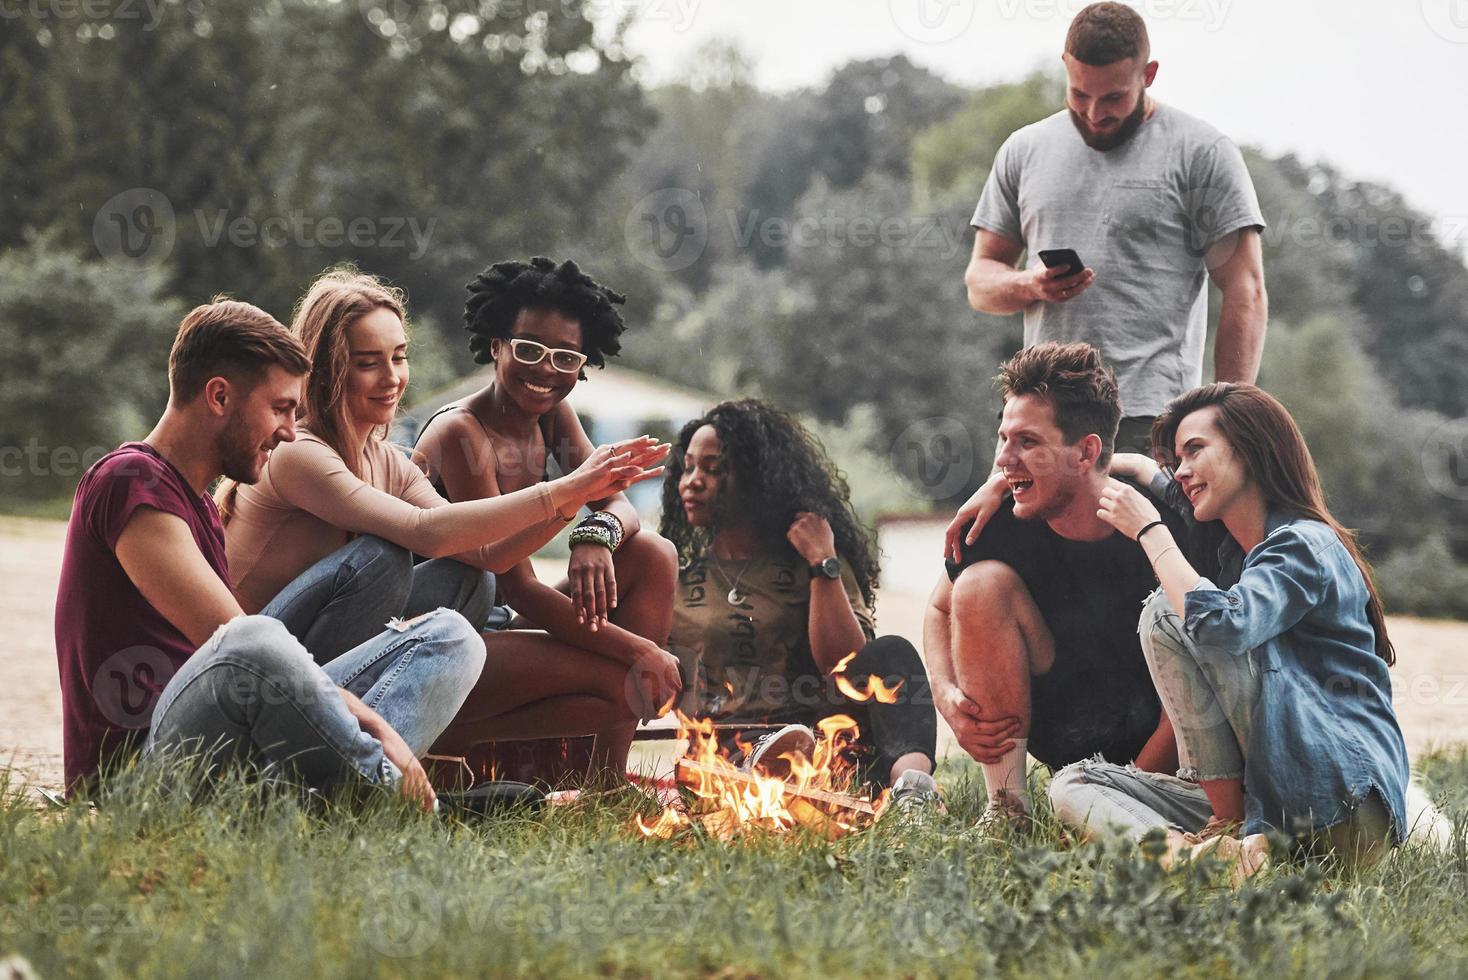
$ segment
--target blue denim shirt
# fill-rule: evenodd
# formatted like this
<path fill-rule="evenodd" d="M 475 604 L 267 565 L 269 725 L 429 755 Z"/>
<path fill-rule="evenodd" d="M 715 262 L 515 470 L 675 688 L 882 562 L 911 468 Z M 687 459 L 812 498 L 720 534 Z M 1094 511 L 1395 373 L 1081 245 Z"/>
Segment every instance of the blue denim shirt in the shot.
<path fill-rule="evenodd" d="M 1366 613 L 1368 591 L 1360 570 L 1333 530 L 1322 522 L 1269 514 L 1264 539 L 1246 554 L 1230 535 L 1219 545 L 1220 584 L 1201 578 L 1186 595 L 1183 619 L 1186 634 L 1201 649 L 1256 658 L 1262 693 L 1253 713 L 1245 759 L 1246 834 L 1273 828 L 1300 834 L 1340 823 L 1374 790 L 1392 815 L 1396 843 L 1406 836 L 1405 795 L 1410 763 L 1394 711 L 1387 665 L 1375 652 L 1375 635 Z M 1171 505 L 1190 509 L 1180 493 L 1168 493 L 1158 479 L 1152 489 Z"/>

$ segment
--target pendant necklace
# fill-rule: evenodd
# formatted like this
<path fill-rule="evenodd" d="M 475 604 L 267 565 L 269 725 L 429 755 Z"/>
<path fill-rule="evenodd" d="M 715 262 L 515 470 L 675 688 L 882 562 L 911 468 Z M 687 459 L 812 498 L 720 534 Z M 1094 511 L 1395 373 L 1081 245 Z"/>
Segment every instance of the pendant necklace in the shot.
<path fill-rule="evenodd" d="M 748 594 L 740 592 L 738 586 L 754 559 L 752 555 L 743 565 L 731 584 L 725 575 L 721 567 L 715 566 L 718 576 L 724 584 L 729 585 L 729 590 L 726 595 L 726 601 L 732 606 L 739 606 L 748 598 Z"/>

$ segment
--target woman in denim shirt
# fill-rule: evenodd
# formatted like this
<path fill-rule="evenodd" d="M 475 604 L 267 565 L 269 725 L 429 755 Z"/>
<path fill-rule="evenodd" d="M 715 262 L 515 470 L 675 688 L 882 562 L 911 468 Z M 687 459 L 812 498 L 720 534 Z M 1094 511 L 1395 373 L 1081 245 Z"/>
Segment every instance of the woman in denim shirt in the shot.
<path fill-rule="evenodd" d="M 1143 456 L 1121 457 L 1113 472 L 1149 481 L 1157 495 L 1199 521 L 1219 521 L 1229 533 L 1218 551 L 1223 571 L 1217 584 L 1197 574 L 1146 497 L 1119 481 L 1103 493 L 1100 516 L 1141 543 L 1162 585 L 1144 607 L 1139 631 L 1159 695 L 1176 731 L 1182 768 L 1176 778 L 1086 761 L 1057 774 L 1050 795 L 1060 818 L 1085 829 L 1109 824 L 1140 833 L 1157 826 L 1168 827 L 1170 857 L 1190 847 L 1232 857 L 1245 875 L 1264 863 L 1267 829 L 1286 832 L 1314 850 L 1332 850 L 1347 863 L 1370 862 L 1404 837 L 1408 758 L 1391 702 L 1388 668 L 1395 658 L 1369 567 L 1350 533 L 1328 513 L 1313 460 L 1295 423 L 1278 400 L 1252 385 L 1221 383 L 1195 389 L 1174 400 L 1154 426 L 1153 451 L 1175 469 L 1171 480 Z"/>

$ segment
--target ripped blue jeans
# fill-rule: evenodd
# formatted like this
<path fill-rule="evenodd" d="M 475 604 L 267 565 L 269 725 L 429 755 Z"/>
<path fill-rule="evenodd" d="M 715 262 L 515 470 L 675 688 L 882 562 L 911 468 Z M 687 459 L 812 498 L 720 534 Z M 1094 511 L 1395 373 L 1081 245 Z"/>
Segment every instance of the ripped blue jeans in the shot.
<path fill-rule="evenodd" d="M 1262 690 L 1252 655 L 1210 654 L 1189 642 L 1180 619 L 1160 587 L 1144 605 L 1139 623 L 1141 646 L 1158 695 L 1176 734 L 1180 767 L 1177 776 L 1146 772 L 1093 758 L 1066 767 L 1053 778 L 1049 795 L 1058 818 L 1069 825 L 1090 831 L 1109 827 L 1138 839 L 1150 828 L 1162 826 L 1190 832 L 1201 828 L 1213 811 L 1197 780 L 1242 778 L 1251 716 Z"/>
<path fill-rule="evenodd" d="M 1069 765 L 1054 775 L 1048 795 L 1058 820 L 1086 834 L 1110 830 L 1138 840 L 1152 828 L 1165 827 L 1186 832 L 1199 831 L 1213 811 L 1198 781 L 1243 777 L 1251 719 L 1261 697 L 1260 677 L 1252 655 L 1209 654 L 1188 641 L 1179 617 L 1160 588 L 1145 603 L 1139 625 L 1141 645 L 1161 701 L 1176 733 L 1180 766 L 1177 777 L 1104 762 L 1099 756 Z M 1383 801 L 1373 794 L 1340 823 L 1296 840 L 1306 850 L 1334 850 L 1351 864 L 1377 858 L 1392 824 Z"/>

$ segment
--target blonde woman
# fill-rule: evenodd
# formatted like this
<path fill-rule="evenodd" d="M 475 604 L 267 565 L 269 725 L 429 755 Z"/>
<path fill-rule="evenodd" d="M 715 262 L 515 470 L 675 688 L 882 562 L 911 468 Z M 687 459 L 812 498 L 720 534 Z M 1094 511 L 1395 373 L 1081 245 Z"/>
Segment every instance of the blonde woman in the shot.
<path fill-rule="evenodd" d="M 332 270 L 311 285 L 292 323 L 312 362 L 301 406 L 300 436 L 270 453 L 257 485 L 227 484 L 219 490 L 229 561 L 242 609 L 278 617 L 319 658 L 330 659 L 379 633 L 385 623 L 448 605 L 481 627 L 493 600 L 493 581 L 485 572 L 504 571 L 495 546 L 533 529 L 566 522 L 584 503 L 613 496 L 635 482 L 660 475 L 667 448 L 646 438 L 594 449 L 570 475 L 490 499 L 450 503 L 439 494 L 401 448 L 384 441 L 409 379 L 405 307 L 401 293 L 355 270 Z M 588 734 L 653 716 L 677 688 L 677 674 L 633 672 L 634 660 L 590 663 L 549 643 L 510 652 L 486 634 L 487 667 L 450 731 L 456 743 L 541 735 L 546 727 L 571 729 L 562 734 Z M 437 559 L 413 568 L 413 554 Z"/>

